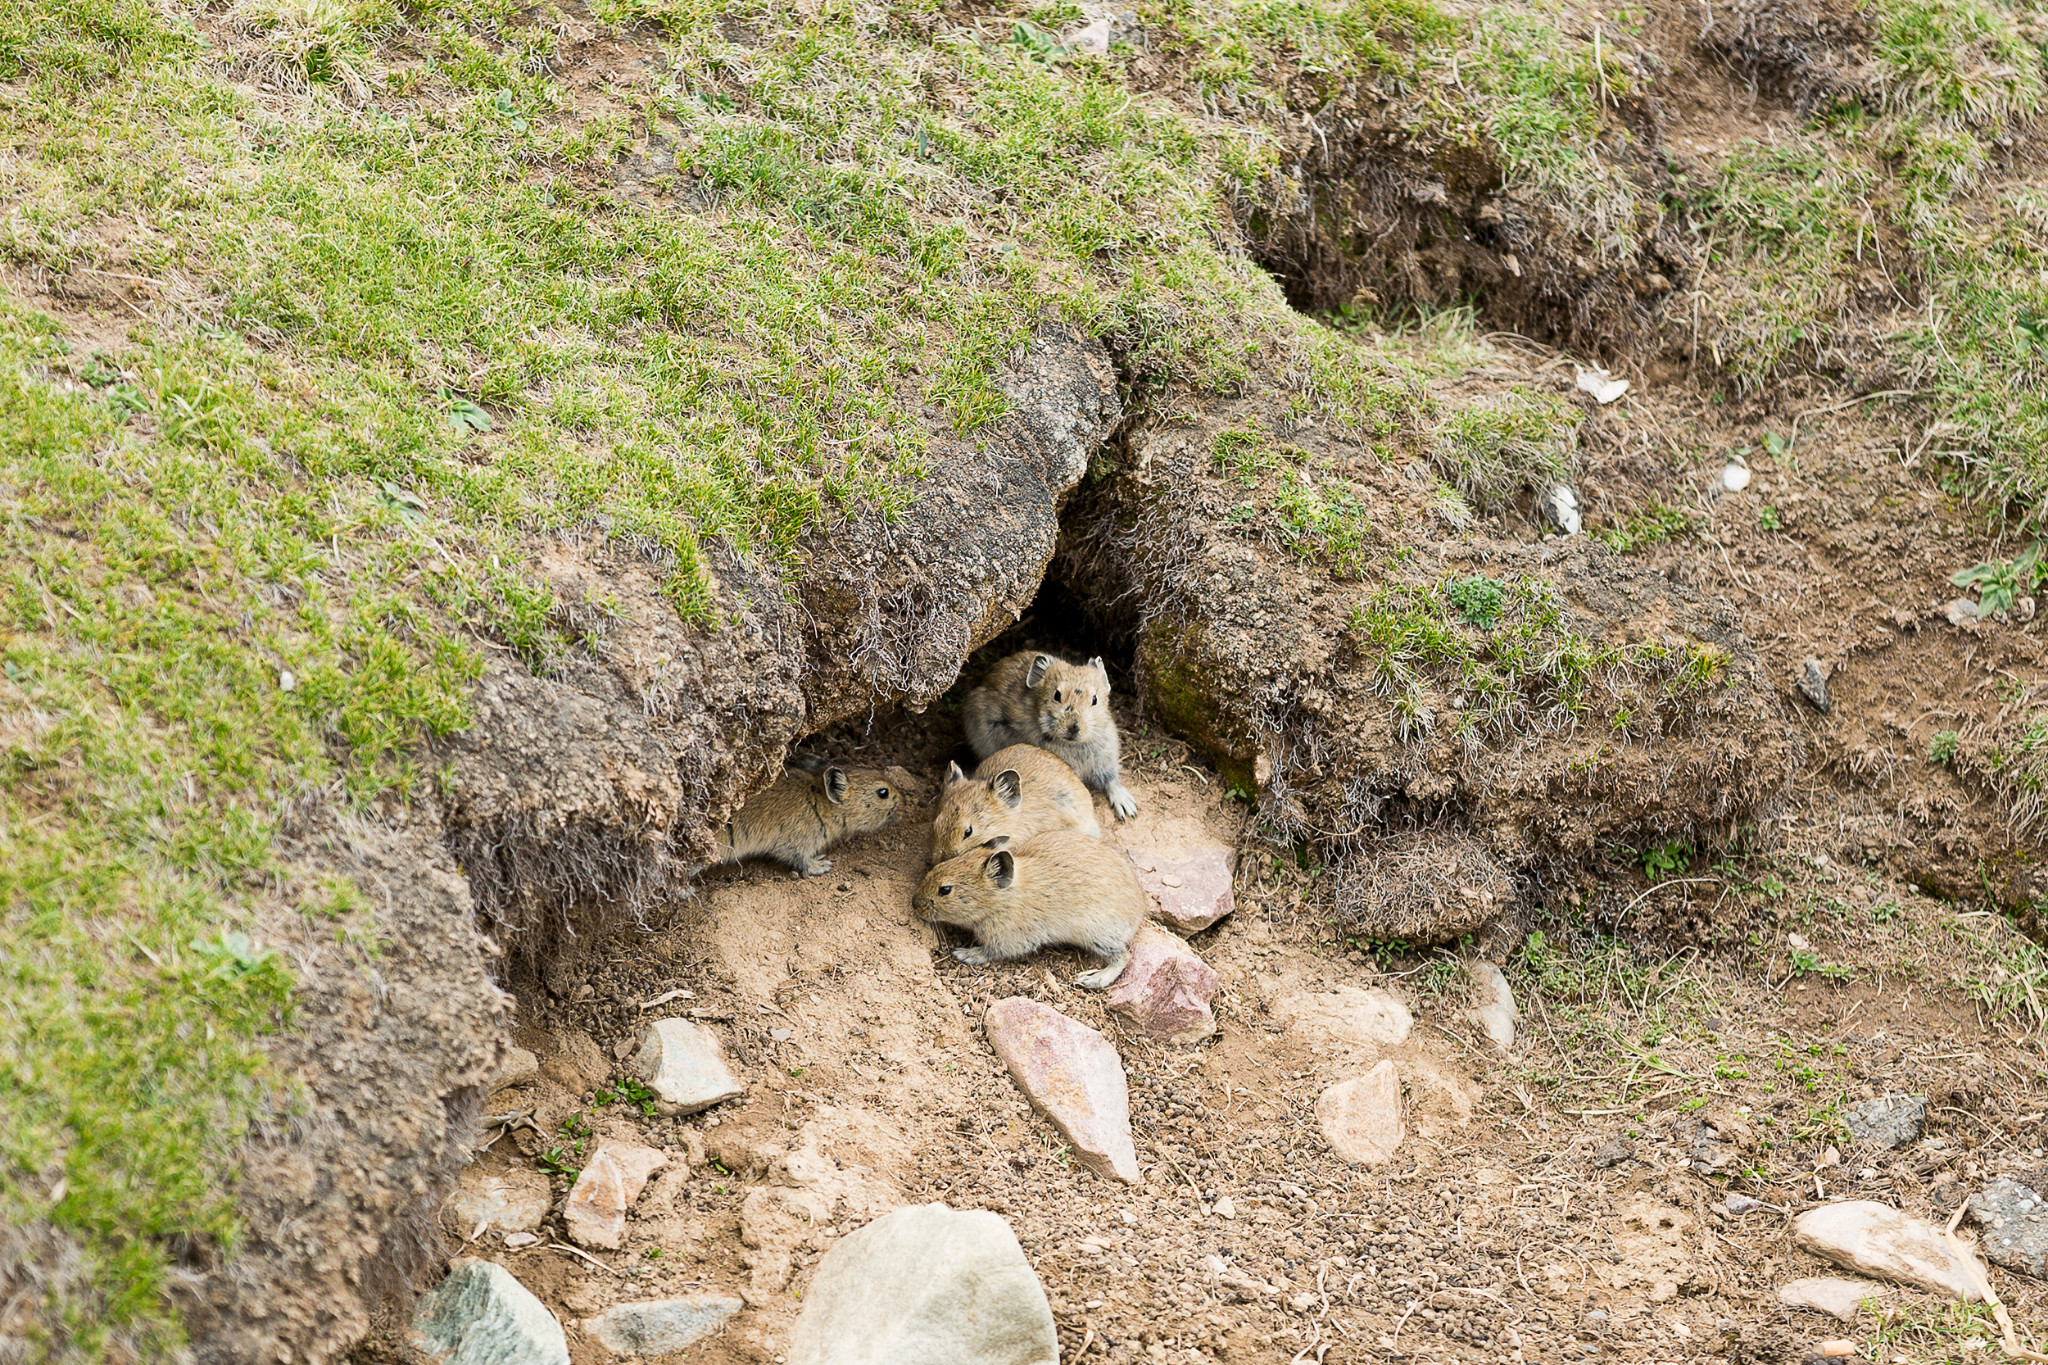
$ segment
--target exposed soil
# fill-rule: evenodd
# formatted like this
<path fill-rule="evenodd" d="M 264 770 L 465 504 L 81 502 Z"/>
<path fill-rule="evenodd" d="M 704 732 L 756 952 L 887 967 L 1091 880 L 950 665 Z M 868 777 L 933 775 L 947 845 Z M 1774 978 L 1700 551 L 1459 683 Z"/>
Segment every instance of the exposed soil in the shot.
<path fill-rule="evenodd" d="M 1528 952 L 1510 970 L 1526 1016 L 1515 1054 L 1500 1058 L 1470 1021 L 1451 957 L 1372 956 L 1331 933 L 1312 875 L 1252 843 L 1238 877 L 1239 910 L 1193 943 L 1221 974 L 1218 1037 L 1188 1049 L 1126 1035 L 1096 997 L 1062 984 L 1086 962 L 1063 952 L 991 969 L 962 967 L 908 907 L 923 868 L 930 787 L 895 828 L 838 850 L 833 873 L 807 881 L 758 865 L 711 873 L 658 933 L 607 943 L 559 998 L 531 982 L 521 991 L 522 1043 L 561 1057 L 587 1037 L 607 1062 L 652 1016 L 640 1003 L 686 989 L 663 1007 L 715 1026 L 750 1088 L 746 1099 L 685 1121 L 646 1119 L 563 1086 L 558 1065 L 527 1090 L 499 1093 L 491 1112 L 529 1110 L 550 1133 L 578 1113 L 594 1132 L 658 1145 L 688 1165 L 649 1186 L 620 1252 L 572 1256 L 552 1215 L 539 1250 L 464 1247 L 504 1263 L 564 1320 L 578 1365 L 609 1359 L 574 1323 L 613 1302 L 715 1290 L 748 1300 L 727 1329 L 680 1359 L 761 1362 L 779 1359 L 810 1271 L 832 1239 L 895 1204 L 936 1200 L 1005 1214 L 1049 1290 L 1066 1359 L 1225 1361 L 1795 1359 L 1842 1326 L 1777 1307 L 1775 1285 L 1828 1268 L 1790 1248 L 1787 1218 L 1823 1198 L 1872 1197 L 1941 1219 L 1981 1180 L 2038 1166 L 2043 1048 L 1975 1010 L 1953 986 L 1981 948 L 1950 932 L 1956 911 L 1912 892 L 1884 868 L 1847 865 L 1838 835 L 1863 799 L 1817 787 L 1773 855 L 1744 864 L 1762 892 L 1729 875 L 1694 910 L 1759 935 L 1756 953 L 1632 953 L 1579 920 L 1547 926 L 1578 963 L 1569 982 Z M 1018 994 L 1045 1000 L 1115 1040 L 1129 1075 L 1143 1187 L 1129 1189 L 1080 1170 L 1008 1079 L 980 1036 L 977 1018 L 991 1001 Z M 1313 1118 L 1316 1096 L 1385 1054 L 1405 1077 L 1409 1138 L 1388 1167 L 1351 1169 L 1329 1154 Z M 1236 838 L 1244 817 L 1209 774 L 1124 711 L 1142 830 L 1155 813 L 1194 815 Z M 959 734 L 942 709 L 825 736 L 850 758 L 936 774 Z M 1835 1106 L 1892 1089 L 1930 1094 L 1928 1138 L 1899 1154 L 1857 1147 L 1829 1127 Z M 1388 989 L 1416 1011 L 1409 1039 L 1386 1048 L 1332 1030 L 1333 992 Z M 1943 1358 L 1954 1339 L 1913 1335 L 1905 1320 L 1938 1305 L 1908 1290 L 1894 1296 L 1898 1351 L 1911 1360 Z M 2031 1282 L 1993 1271 L 1999 1292 L 2022 1322 L 2048 1298 Z M 1636 878 L 1621 891 L 1668 911 L 1697 888 Z M 1788 931 L 1854 980 L 1789 970 Z M 493 1145 L 486 1162 L 530 1161 L 543 1145 L 524 1132 Z M 831 1176 L 794 1175 L 785 1154 L 808 1149 L 828 1158 Z M 1734 1191 L 1771 1205 L 1734 1217 L 1717 1207 Z M 357 1359 L 399 1350 L 387 1329 Z"/>

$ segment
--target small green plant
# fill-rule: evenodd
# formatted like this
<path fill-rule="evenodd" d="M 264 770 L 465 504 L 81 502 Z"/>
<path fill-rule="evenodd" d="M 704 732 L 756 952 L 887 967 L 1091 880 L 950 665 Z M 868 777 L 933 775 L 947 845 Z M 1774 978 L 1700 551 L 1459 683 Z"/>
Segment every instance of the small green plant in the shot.
<path fill-rule="evenodd" d="M 2043 544 L 2037 541 L 2012 560 L 1994 560 L 1956 572 L 1949 581 L 1955 586 L 1975 589 L 1979 595 L 1978 608 L 1981 615 L 1994 616 L 2009 611 L 2020 595 L 2034 591 L 2048 574 L 2048 564 L 2043 563 Z"/>
<path fill-rule="evenodd" d="M 1783 459 L 1790 450 L 1790 443 L 1786 438 L 1775 432 L 1767 431 L 1762 436 L 1762 443 L 1767 452 L 1775 459 Z"/>
<path fill-rule="evenodd" d="M 1695 853 L 1689 842 L 1674 840 L 1632 854 L 1650 882 L 1655 883 L 1687 870 Z"/>
<path fill-rule="evenodd" d="M 1446 597 L 1466 622 L 1484 628 L 1490 628 L 1499 620 L 1504 604 L 1503 584 L 1498 580 L 1482 574 L 1447 582 L 1444 589 Z"/>
<path fill-rule="evenodd" d="M 487 411 L 468 398 L 451 394 L 443 389 L 442 396 L 447 405 L 447 413 L 450 426 L 458 431 L 468 433 L 481 433 L 491 429 L 491 419 Z"/>
<path fill-rule="evenodd" d="M 651 1089 L 636 1079 L 626 1078 L 611 1088 L 597 1090 L 593 1101 L 599 1105 L 607 1105 L 617 1102 L 623 1102 L 639 1110 L 643 1115 L 651 1117 L 657 1113 L 657 1097 Z"/>
<path fill-rule="evenodd" d="M 1933 764 L 1945 766 L 1951 764 L 1959 754 L 1959 732 L 1952 730 L 1937 731 L 1930 740 L 1928 752 L 1928 761 Z"/>
<path fill-rule="evenodd" d="M 1643 510 L 1614 525 L 1593 529 L 1591 535 L 1618 553 L 1627 553 L 1672 539 L 1691 532 L 1695 525 L 1693 517 L 1682 510 L 1659 503 L 1651 503 Z"/>
<path fill-rule="evenodd" d="M 1781 529 L 1782 523 L 1780 514 L 1776 506 L 1766 505 L 1759 508 L 1758 515 L 1758 524 L 1764 531 L 1777 531 Z"/>
<path fill-rule="evenodd" d="M 1853 981 L 1856 976 L 1854 969 L 1844 964 L 1825 962 L 1812 949 L 1796 949 L 1791 952 L 1791 962 L 1793 974 L 1801 977 L 1813 975 L 1836 981 Z"/>
<path fill-rule="evenodd" d="M 644 1253 L 646 1258 L 652 1260 L 657 1260 L 662 1258 L 665 1254 L 664 1248 L 658 1247 L 649 1247 Z"/>

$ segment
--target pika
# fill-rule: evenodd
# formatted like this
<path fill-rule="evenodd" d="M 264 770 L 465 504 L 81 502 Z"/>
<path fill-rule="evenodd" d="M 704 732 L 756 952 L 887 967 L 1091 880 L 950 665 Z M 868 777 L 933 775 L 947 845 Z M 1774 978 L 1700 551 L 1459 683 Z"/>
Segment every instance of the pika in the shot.
<path fill-rule="evenodd" d="M 1012 745 L 982 760 L 971 779 L 956 764 L 949 764 L 933 826 L 932 863 L 936 865 L 977 844 L 1005 836 L 1018 845 L 1047 830 L 1069 828 L 1091 837 L 1101 836 L 1088 789 L 1065 762 L 1032 745 Z"/>
<path fill-rule="evenodd" d="M 956 959 L 974 965 L 1020 958 L 1052 944 L 1075 945 L 1106 959 L 1104 967 L 1074 977 L 1076 986 L 1106 990 L 1128 963 L 1130 941 L 1149 914 L 1149 901 L 1127 858 L 1115 847 L 1070 829 L 1041 833 L 1014 850 L 1007 839 L 997 839 L 931 869 L 913 899 L 913 908 L 930 923 L 956 925 L 974 933 L 978 945 L 953 949 Z"/>
<path fill-rule="evenodd" d="M 834 863 L 819 856 L 827 847 L 848 837 L 875 832 L 890 824 L 901 810 L 901 793 L 882 771 L 825 766 L 791 766 L 773 785 L 749 799 L 718 836 L 718 861 L 722 864 L 760 855 L 783 863 L 810 877 L 830 872 Z"/>
<path fill-rule="evenodd" d="M 969 743 L 983 759 L 1013 744 L 1035 745 L 1066 761 L 1087 786 L 1104 794 L 1117 817 L 1125 821 L 1136 814 L 1136 801 L 1120 781 L 1120 739 L 1107 702 L 1110 687 L 1101 658 L 1076 666 L 1044 653 L 1025 651 L 1008 656 L 992 668 L 981 685 L 968 693 L 961 716 Z"/>

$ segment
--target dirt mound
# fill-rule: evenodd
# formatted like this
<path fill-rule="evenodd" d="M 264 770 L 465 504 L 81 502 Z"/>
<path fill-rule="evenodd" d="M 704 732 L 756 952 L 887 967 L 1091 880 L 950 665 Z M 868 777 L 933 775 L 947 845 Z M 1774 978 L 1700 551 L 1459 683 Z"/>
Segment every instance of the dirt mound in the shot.
<path fill-rule="evenodd" d="M 1776 692 L 1729 610 L 1581 539 L 1530 544 L 1462 533 L 1427 463 L 1384 459 L 1367 446 L 1250 401 L 1189 411 L 1178 421 L 1141 423 L 1074 519 L 1061 564 L 1076 595 L 1122 612 L 1134 635 L 1138 683 L 1149 709 L 1208 758 L 1283 839 L 1305 841 L 1333 868 L 1359 867 L 1342 909 L 1368 923 L 1406 922 L 1424 940 L 1454 937 L 1472 926 L 1463 915 L 1446 915 L 1435 927 L 1383 905 L 1366 872 L 1387 836 L 1418 827 L 1458 829 L 1501 866 L 1521 875 L 1616 844 L 1677 839 L 1707 845 L 1772 816 L 1784 799 L 1802 750 Z M 1246 431 L 1267 443 L 1254 460 L 1241 453 Z"/>

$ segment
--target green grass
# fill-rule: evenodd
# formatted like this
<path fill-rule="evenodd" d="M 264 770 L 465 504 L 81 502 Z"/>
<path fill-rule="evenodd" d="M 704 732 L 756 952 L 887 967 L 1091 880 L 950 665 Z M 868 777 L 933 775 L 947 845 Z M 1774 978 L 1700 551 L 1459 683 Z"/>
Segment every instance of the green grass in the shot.
<path fill-rule="evenodd" d="M 1714 313 L 1704 339 L 1715 362 L 1748 383 L 1775 376 L 1791 359 L 1823 368 L 1832 357 L 1850 301 L 1857 263 L 1866 250 L 1875 251 L 1876 217 L 1868 202 L 1875 178 L 1854 158 L 1845 157 L 1819 139 L 1801 139 L 1776 145 L 1741 143 L 1719 166 L 1717 179 L 1698 200 L 1709 242 L 1707 267 L 1713 278 L 1705 294 Z"/>
<path fill-rule="evenodd" d="M 1396 737 L 1416 742 L 1443 728 L 1473 741 L 1604 722 L 1625 741 L 1657 715 L 1659 698 L 1704 688 L 1722 678 L 1724 662 L 1712 648 L 1694 643 L 1677 650 L 1655 643 L 1603 646 L 1573 628 L 1557 590 L 1545 581 L 1471 577 L 1425 586 L 1385 586 L 1354 612 L 1347 628 L 1361 646 L 1377 654 L 1374 688 L 1389 704 L 1389 725 Z M 1454 697 L 1462 706 L 1442 705 Z"/>
<path fill-rule="evenodd" d="M 1617 523 L 1591 529 L 1590 534 L 1618 553 L 1627 553 L 1689 534 L 1695 527 L 1695 520 L 1690 513 L 1661 503 L 1652 502 L 1639 511 L 1631 514 Z"/>
<path fill-rule="evenodd" d="M 1572 480 L 1575 411 L 1558 397 L 1515 386 L 1499 394 L 1442 413 L 1434 428 L 1430 449 L 1431 458 L 1446 480 L 1482 510 L 1488 510 L 1526 491 L 1535 491 Z"/>
<path fill-rule="evenodd" d="M 0 776 L 0 1217 L 51 1224 L 80 1248 L 76 1273 L 46 1281 L 33 1315 L 51 1359 L 169 1353 L 182 1331 L 161 1296 L 169 1246 L 188 1238 L 233 1250 L 235 1149 L 252 1124 L 288 1116 L 301 1101 L 263 1062 L 263 1037 L 290 1024 L 292 973 L 255 929 L 282 908 L 366 952 L 379 942 L 374 907 L 277 853 L 284 812 L 417 799 L 432 791 L 421 742 L 465 727 L 486 638 L 545 673 L 582 646 L 585 604 L 563 604 L 529 566 L 543 537 L 601 535 L 655 563 L 677 615 L 704 630 L 723 627 L 704 549 L 717 540 L 794 576 L 805 537 L 851 516 L 896 515 L 918 491 L 933 427 L 976 440 L 1008 409 L 997 376 L 1037 328 L 1064 323 L 1105 341 L 1134 389 L 1238 389 L 1258 370 L 1282 375 L 1285 413 L 1385 442 L 1419 420 L 1415 384 L 1327 329 L 1297 323 L 1269 277 L 1217 245 L 1228 202 L 1272 169 L 1257 134 L 1204 132 L 1128 90 L 1107 63 L 1064 59 L 1000 27 L 919 37 L 923 11 L 831 8 L 813 18 L 707 3 L 620 5 L 609 19 L 659 26 L 667 74 L 583 118 L 549 68 L 555 35 L 495 5 L 251 0 L 205 21 L 255 77 L 300 94 L 294 106 L 251 102 L 195 23 L 128 0 L 51 0 L 0 15 L 1 259 L 60 283 L 116 325 L 99 344 L 0 296 L 0 505 L 5 507 L 4 775 Z M 1274 531 L 1300 556 L 1353 563 L 1371 534 L 1354 494 L 1302 466 L 1276 486 Z M 615 168 L 647 146 L 674 150 L 673 200 L 629 201 L 615 189 Z M 727 42 L 725 20 L 772 17 L 759 47 Z"/>
<path fill-rule="evenodd" d="M 1316 113 L 1357 98 L 1363 88 L 1385 106 L 1375 109 L 1425 145 L 1477 149 L 1498 166 L 1502 188 L 1524 188 L 1541 197 L 1567 232 L 1580 237 L 1585 252 L 1604 261 L 1634 254 L 1653 208 L 1614 158 L 1598 149 L 1600 136 L 1626 142 L 1627 131 L 1606 109 L 1633 92 L 1635 79 L 1611 45 L 1601 52 L 1559 8 L 1550 5 L 1478 7 L 1465 12 L 1419 0 L 1157 0 L 1139 13 L 1164 50 L 1185 59 L 1204 100 L 1243 109 Z"/>

